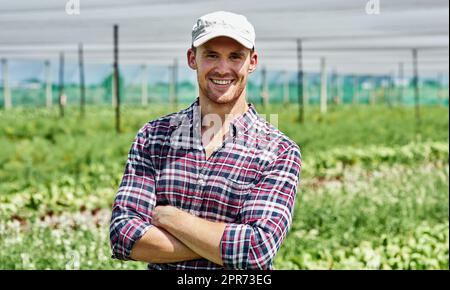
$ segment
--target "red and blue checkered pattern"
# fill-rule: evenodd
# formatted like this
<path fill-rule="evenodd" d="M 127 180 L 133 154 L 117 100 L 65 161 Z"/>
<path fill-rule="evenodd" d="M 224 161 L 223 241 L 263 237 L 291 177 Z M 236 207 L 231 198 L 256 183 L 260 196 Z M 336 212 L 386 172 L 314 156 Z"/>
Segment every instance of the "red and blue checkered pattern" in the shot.
<path fill-rule="evenodd" d="M 208 159 L 201 144 L 200 131 L 200 107 L 198 99 L 186 109 L 147 123 L 138 133 L 130 149 L 124 174 L 114 202 L 110 230 L 110 234 L 113 257 L 124 260 L 129 260 L 132 247 L 152 225 L 152 212 L 156 205 L 171 205 L 204 219 L 212 221 L 227 223 L 221 244 L 223 267 L 205 259 L 163 264 L 148 264 L 149 269 L 272 269 L 272 262 L 290 227 L 301 167 L 301 157 L 299 148 L 296 144 L 257 113 L 254 106 L 250 103 L 248 111 L 231 122 L 230 133 L 220 148 L 216 149 Z"/>

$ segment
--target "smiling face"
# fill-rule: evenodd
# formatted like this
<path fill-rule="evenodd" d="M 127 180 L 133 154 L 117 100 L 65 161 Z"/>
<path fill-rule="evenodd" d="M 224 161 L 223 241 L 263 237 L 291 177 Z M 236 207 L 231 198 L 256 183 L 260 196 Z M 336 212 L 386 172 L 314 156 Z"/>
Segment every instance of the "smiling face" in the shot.
<path fill-rule="evenodd" d="M 235 101 L 241 97 L 245 97 L 245 91 L 248 75 L 256 69 L 257 61 L 257 53 L 250 50 L 231 38 L 225 37 L 218 37 L 212 39 L 200 46 L 196 48 L 196 51 L 189 49 L 187 54 L 189 67 L 197 71 L 197 78 L 199 86 L 199 91 L 201 95 L 206 97 L 213 102 L 222 104 Z"/>

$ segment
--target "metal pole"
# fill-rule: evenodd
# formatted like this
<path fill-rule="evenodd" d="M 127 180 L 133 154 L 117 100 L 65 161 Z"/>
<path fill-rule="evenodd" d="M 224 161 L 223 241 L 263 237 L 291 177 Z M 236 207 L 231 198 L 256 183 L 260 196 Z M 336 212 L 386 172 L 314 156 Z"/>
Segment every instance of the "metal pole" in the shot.
<path fill-rule="evenodd" d="M 332 72 L 332 95 L 334 104 L 337 105 L 339 104 L 339 91 L 338 78 L 336 68 L 334 68 Z"/>
<path fill-rule="evenodd" d="M 268 101 L 267 81 L 267 71 L 265 66 L 263 66 L 261 73 L 261 88 L 260 88 L 261 104 L 265 107 L 267 107 Z"/>
<path fill-rule="evenodd" d="M 7 110 L 12 108 L 11 92 L 10 91 L 8 77 L 8 63 L 6 59 L 2 59 L 3 79 L 3 85 L 4 105 L 4 109 Z"/>
<path fill-rule="evenodd" d="M 83 49 L 83 45 L 81 42 L 79 45 L 79 63 L 80 83 L 80 115 L 83 116 L 84 116 L 85 112 L 85 88 L 84 69 Z"/>
<path fill-rule="evenodd" d="M 391 71 L 389 77 L 388 87 L 389 93 L 388 92 L 386 101 L 388 106 L 392 106 L 392 104 L 394 100 L 395 95 L 394 94 L 394 73 L 395 72 Z"/>
<path fill-rule="evenodd" d="M 404 64 L 405 63 L 401 62 L 399 64 L 399 84 L 398 101 L 398 102 L 400 106 L 403 102 L 404 88 L 405 83 L 404 85 Z"/>
<path fill-rule="evenodd" d="M 303 103 L 305 110 L 307 110 L 309 103 L 309 96 L 310 98 L 308 83 L 308 78 L 306 72 L 303 73 L 303 79 L 302 77 L 303 83 Z"/>
<path fill-rule="evenodd" d="M 289 74 L 286 70 L 284 73 L 284 77 L 283 96 L 283 102 L 285 105 L 289 103 Z"/>
<path fill-rule="evenodd" d="M 47 61 L 45 61 L 45 66 L 46 84 L 46 107 L 49 108 L 52 106 L 52 92 L 51 73 L 50 63 L 47 59 Z"/>
<path fill-rule="evenodd" d="M 66 98 L 64 94 L 64 53 L 60 51 L 59 73 L 59 103 L 60 113 L 60 117 L 64 117 L 64 106 L 66 102 Z"/>
<path fill-rule="evenodd" d="M 320 112 L 322 113 L 326 113 L 327 109 L 327 82 L 326 65 L 326 61 L 324 57 L 322 57 L 321 60 L 321 82 L 320 101 Z"/>
<path fill-rule="evenodd" d="M 297 39 L 297 49 L 298 69 L 298 92 L 299 112 L 299 119 L 300 123 L 304 123 L 304 95 L 303 88 L 304 90 L 303 77 L 303 69 L 302 48 L 302 41 L 299 37 L 299 39 Z"/>
<path fill-rule="evenodd" d="M 168 99 L 170 106 L 174 107 L 173 106 L 173 70 L 172 65 L 168 65 Z"/>
<path fill-rule="evenodd" d="M 339 98 L 339 104 L 344 104 L 345 85 L 345 79 L 343 74 L 342 76 L 338 78 Z"/>
<path fill-rule="evenodd" d="M 120 80 L 119 76 L 118 61 L 118 26 L 116 23 L 114 26 L 114 81 L 116 101 L 115 116 L 116 133 L 120 133 L 120 85 L 119 80 Z"/>
<path fill-rule="evenodd" d="M 113 64 L 112 74 L 111 85 L 111 93 L 112 107 L 115 109 L 117 105 L 116 90 L 116 82 L 114 66 Z"/>
<path fill-rule="evenodd" d="M 371 89 L 369 93 L 369 103 L 372 107 L 373 106 L 376 104 L 376 91 L 375 89 L 376 85 L 375 78 L 376 77 L 372 76 L 370 78 L 370 85 Z"/>
<path fill-rule="evenodd" d="M 175 110 L 176 110 L 177 104 L 177 85 L 178 79 L 177 81 L 178 73 L 178 61 L 176 57 L 174 60 L 174 62 L 172 67 L 171 92 L 170 96 L 171 98 L 171 102 Z"/>
<path fill-rule="evenodd" d="M 418 60 L 418 52 L 416 48 L 414 48 L 413 50 L 412 48 L 413 60 L 413 72 L 414 76 L 413 81 L 414 85 L 415 107 L 416 127 L 416 134 L 420 134 L 420 108 L 419 104 L 420 98 L 419 85 L 419 81 Z"/>
<path fill-rule="evenodd" d="M 352 103 L 354 104 L 358 104 L 359 102 L 359 81 L 358 76 L 354 75 L 353 76 L 353 96 Z"/>
<path fill-rule="evenodd" d="M 438 103 L 439 105 L 443 105 L 444 95 L 444 91 L 443 86 L 444 88 L 443 82 L 444 84 L 443 75 L 442 73 L 439 73 L 437 77 L 437 81 L 438 85 L 437 90 L 437 95 Z"/>
<path fill-rule="evenodd" d="M 147 106 L 148 104 L 148 80 L 147 75 L 148 77 L 147 65 L 143 64 L 141 68 L 142 70 L 142 86 L 141 91 L 142 89 L 141 96 L 141 103 L 143 106 Z"/>

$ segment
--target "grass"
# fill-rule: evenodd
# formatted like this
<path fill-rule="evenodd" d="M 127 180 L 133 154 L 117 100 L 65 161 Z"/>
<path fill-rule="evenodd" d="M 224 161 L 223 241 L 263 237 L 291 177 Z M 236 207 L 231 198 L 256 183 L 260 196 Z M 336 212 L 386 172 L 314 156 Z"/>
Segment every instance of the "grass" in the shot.
<path fill-rule="evenodd" d="M 448 120 L 448 107 L 422 107 L 420 135 L 415 134 L 414 107 L 352 106 L 331 107 L 327 115 L 321 115 L 316 107 L 308 107 L 305 124 L 298 124 L 296 106 L 273 106 L 265 109 L 258 107 L 260 113 L 278 114 L 278 127 L 301 147 L 304 164 L 292 228 L 273 265 L 278 269 L 308 269 L 312 268 L 355 269 L 363 268 L 404 269 L 448 269 Z M 137 262 L 121 262 L 110 258 L 108 227 L 111 204 L 121 177 L 129 148 L 136 132 L 142 125 L 175 109 L 156 105 L 148 108 L 126 107 L 122 110 L 122 134 L 114 133 L 114 112 L 108 107 L 88 107 L 85 119 L 79 118 L 77 108 L 67 108 L 65 119 L 59 119 L 57 110 L 18 108 L 8 112 L 0 111 L 0 263 L 1 269 L 64 269 L 68 268 L 99 269 L 145 268 L 145 264 Z"/>

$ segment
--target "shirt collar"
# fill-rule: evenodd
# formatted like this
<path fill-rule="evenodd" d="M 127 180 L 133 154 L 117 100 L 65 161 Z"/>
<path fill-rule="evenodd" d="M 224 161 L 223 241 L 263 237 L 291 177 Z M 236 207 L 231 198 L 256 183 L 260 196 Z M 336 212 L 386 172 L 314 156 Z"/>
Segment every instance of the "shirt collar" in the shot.
<path fill-rule="evenodd" d="M 238 117 L 231 122 L 234 125 L 238 132 L 242 132 L 244 133 L 248 131 L 254 124 L 257 119 L 258 115 L 256 111 L 256 109 L 252 103 L 248 103 L 248 110 L 243 114 Z"/>
<path fill-rule="evenodd" d="M 230 122 L 230 126 L 234 126 L 233 134 L 236 136 L 237 133 L 244 133 L 248 131 L 255 123 L 258 117 L 258 114 L 255 107 L 252 103 L 248 103 L 248 110 L 243 114 L 237 117 Z M 201 115 L 199 103 L 199 97 L 197 97 L 195 101 L 187 108 L 182 113 L 183 117 L 188 119 L 190 128 L 195 123 L 195 127 L 199 128 L 201 120 Z"/>

